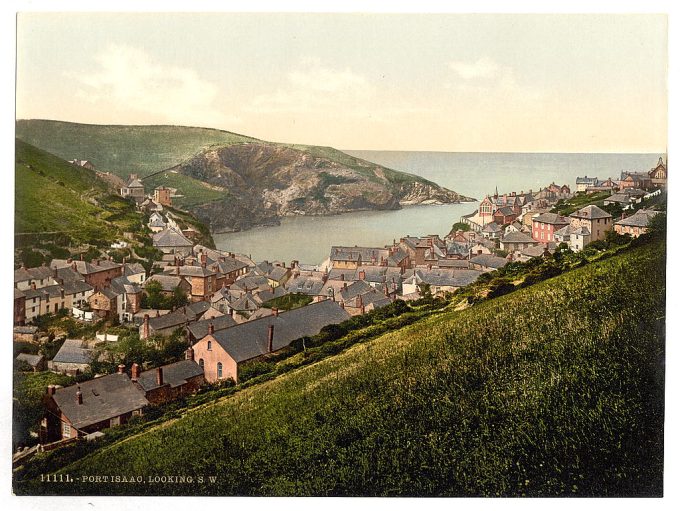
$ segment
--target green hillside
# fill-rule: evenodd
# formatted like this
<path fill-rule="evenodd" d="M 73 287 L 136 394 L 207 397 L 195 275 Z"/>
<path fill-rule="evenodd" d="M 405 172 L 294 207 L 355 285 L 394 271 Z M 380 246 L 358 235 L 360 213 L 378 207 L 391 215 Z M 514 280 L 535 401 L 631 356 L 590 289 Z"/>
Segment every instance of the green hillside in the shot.
<path fill-rule="evenodd" d="M 73 476 L 114 473 L 127 476 L 182 475 L 195 477 L 194 483 L 176 484 L 40 484 L 37 480 L 15 483 L 16 493 L 290 495 L 467 496 L 656 496 L 662 495 L 665 286 L 665 244 L 656 242 L 574 270 L 552 279 L 460 311 L 438 314 L 322 361 L 246 389 L 216 403 L 188 412 L 185 416 L 99 450 L 59 471 Z"/>
<path fill-rule="evenodd" d="M 16 144 L 15 179 L 15 233 L 63 233 L 70 242 L 99 244 L 112 241 L 124 231 L 142 228 L 142 215 L 135 212 L 134 205 L 116 196 L 94 172 L 84 168 L 74 166 L 55 156 L 17 139 Z M 29 244 L 33 243 L 36 238 L 29 238 Z"/>
<path fill-rule="evenodd" d="M 67 160 L 76 158 L 90 160 L 98 170 L 111 172 L 125 179 L 131 172 L 144 176 L 172 167 L 187 159 L 206 147 L 217 144 L 222 145 L 256 141 L 253 138 L 219 130 L 202 128 L 173 126 L 137 126 L 95 125 L 46 120 L 18 120 L 16 124 L 16 137 Z"/>

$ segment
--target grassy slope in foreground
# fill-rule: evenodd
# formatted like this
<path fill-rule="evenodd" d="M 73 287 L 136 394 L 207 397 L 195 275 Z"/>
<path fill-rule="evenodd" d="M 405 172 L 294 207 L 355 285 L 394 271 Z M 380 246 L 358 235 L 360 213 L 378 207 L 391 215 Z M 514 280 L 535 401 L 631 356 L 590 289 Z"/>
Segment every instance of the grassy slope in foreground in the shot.
<path fill-rule="evenodd" d="M 656 242 L 462 311 L 438 315 L 354 348 L 345 353 L 246 390 L 216 404 L 188 413 L 185 417 L 95 453 L 61 470 L 76 477 L 86 474 L 218 476 L 216 484 L 27 484 L 15 488 L 19 493 L 291 495 L 448 495 L 452 496 L 661 495 L 662 464 L 665 246 Z"/>

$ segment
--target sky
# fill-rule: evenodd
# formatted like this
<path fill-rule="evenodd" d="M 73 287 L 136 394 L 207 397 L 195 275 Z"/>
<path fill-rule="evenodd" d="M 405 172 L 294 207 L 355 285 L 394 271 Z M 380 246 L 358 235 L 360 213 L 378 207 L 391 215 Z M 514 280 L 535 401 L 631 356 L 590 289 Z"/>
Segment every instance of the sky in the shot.
<path fill-rule="evenodd" d="M 343 149 L 391 150 L 551 152 L 665 152 L 667 148 L 667 16 L 650 14 L 566 15 L 434 14 L 154 13 L 22 13 L 18 14 L 16 118 L 44 118 L 96 124 L 176 124 L 219 128 L 267 140 L 332 146 Z"/>

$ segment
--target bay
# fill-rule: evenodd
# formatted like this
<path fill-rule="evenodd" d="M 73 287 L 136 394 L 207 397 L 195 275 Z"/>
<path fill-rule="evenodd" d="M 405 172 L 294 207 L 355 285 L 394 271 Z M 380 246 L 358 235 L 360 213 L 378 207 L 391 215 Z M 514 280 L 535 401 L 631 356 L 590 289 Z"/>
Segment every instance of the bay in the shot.
<path fill-rule="evenodd" d="M 575 189 L 576 176 L 586 176 L 617 179 L 623 170 L 648 170 L 655 166 L 661 154 L 499 153 L 460 153 L 393 151 L 347 151 L 348 154 L 392 168 L 421 176 L 464 195 L 480 199 L 498 189 L 499 193 L 537 190 L 551 183 L 566 184 Z M 217 248 L 249 255 L 257 261 L 298 261 L 309 264 L 318 264 L 328 257 L 332 245 L 382 246 L 407 235 L 418 236 L 432 234 L 446 235 L 453 224 L 463 215 L 475 211 L 477 203 L 409 206 L 397 211 L 363 211 L 323 217 L 300 216 L 283 218 L 279 226 L 257 228 L 240 232 L 213 235 Z"/>

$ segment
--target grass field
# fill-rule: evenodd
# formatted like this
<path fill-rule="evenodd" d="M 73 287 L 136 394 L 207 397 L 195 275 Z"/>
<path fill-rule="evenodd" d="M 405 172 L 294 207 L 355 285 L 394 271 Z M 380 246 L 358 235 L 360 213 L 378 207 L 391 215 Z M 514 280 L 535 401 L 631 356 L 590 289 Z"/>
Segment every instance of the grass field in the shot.
<path fill-rule="evenodd" d="M 202 148 L 217 144 L 224 145 L 254 141 L 253 138 L 224 131 L 212 129 L 175 126 L 123 126 L 89 125 L 56 121 L 38 120 L 21 120 L 16 122 L 16 137 L 67 160 L 75 158 L 91 160 L 98 170 L 111 172 L 125 179 L 131 172 L 144 176 L 174 166 L 199 152 Z"/>
<path fill-rule="evenodd" d="M 215 483 L 167 484 L 41 484 L 35 480 L 15 483 L 16 493 L 117 494 L 513 496 L 660 496 L 662 490 L 665 285 L 665 245 L 659 241 L 583 267 L 532 286 L 463 310 L 434 316 L 352 348 L 343 353 L 244 390 L 231 397 L 189 412 L 182 418 L 107 447 L 61 469 L 75 477 L 85 474 L 216 476 Z"/>

